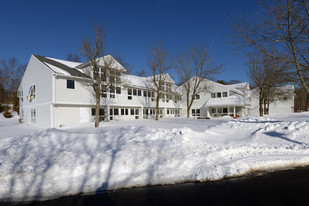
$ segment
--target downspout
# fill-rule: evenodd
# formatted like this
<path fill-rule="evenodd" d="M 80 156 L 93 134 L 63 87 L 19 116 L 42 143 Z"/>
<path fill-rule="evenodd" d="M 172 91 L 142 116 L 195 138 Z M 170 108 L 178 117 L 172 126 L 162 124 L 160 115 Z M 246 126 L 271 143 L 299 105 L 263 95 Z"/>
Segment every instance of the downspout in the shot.
<path fill-rule="evenodd" d="M 55 83 L 56 79 L 55 81 L 57 75 L 55 74 L 53 74 L 52 77 L 52 100 L 50 110 L 51 115 L 50 116 L 50 124 L 51 128 L 54 128 L 54 113 L 55 97 L 55 91 L 56 93 Z"/>

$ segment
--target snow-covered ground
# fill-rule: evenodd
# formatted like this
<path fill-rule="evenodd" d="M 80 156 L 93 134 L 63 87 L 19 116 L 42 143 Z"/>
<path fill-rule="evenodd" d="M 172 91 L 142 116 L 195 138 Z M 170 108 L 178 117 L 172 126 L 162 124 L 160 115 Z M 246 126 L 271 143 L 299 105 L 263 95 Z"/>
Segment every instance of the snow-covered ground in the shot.
<path fill-rule="evenodd" d="M 190 181 L 196 181 L 219 180 L 223 178 L 243 175 L 255 171 L 265 171 L 297 166 L 309 165 L 309 113 L 300 113 L 287 116 L 281 116 L 261 118 L 246 118 L 234 120 L 230 118 L 220 118 L 207 120 L 187 119 L 181 118 L 177 119 L 143 120 L 101 123 L 100 129 L 93 128 L 93 124 L 88 123 L 77 126 L 60 129 L 45 129 L 17 123 L 17 117 L 7 120 L 0 115 L 0 201 L 14 201 L 40 199 L 41 200 L 79 193 L 86 193 L 153 184 L 171 184 Z"/>

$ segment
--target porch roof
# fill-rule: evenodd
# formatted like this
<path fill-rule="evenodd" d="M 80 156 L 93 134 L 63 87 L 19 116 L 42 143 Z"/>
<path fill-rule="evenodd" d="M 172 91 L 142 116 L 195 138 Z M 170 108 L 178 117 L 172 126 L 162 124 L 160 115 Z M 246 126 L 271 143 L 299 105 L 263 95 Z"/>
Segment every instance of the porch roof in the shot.
<path fill-rule="evenodd" d="M 213 98 L 209 99 L 206 103 L 206 106 L 210 107 L 211 106 L 250 106 L 250 104 L 245 100 L 242 97 L 238 96 L 228 96 L 230 97 L 218 98 Z"/>

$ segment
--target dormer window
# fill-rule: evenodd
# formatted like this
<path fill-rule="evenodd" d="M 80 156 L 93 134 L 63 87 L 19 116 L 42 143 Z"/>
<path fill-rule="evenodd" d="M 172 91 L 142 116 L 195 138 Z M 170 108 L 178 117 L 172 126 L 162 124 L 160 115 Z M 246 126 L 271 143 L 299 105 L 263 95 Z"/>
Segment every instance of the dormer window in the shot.
<path fill-rule="evenodd" d="M 67 88 L 70 89 L 75 89 L 75 82 L 76 81 L 72 80 L 67 79 Z"/>
<path fill-rule="evenodd" d="M 223 92 L 223 97 L 227 97 L 227 92 Z"/>

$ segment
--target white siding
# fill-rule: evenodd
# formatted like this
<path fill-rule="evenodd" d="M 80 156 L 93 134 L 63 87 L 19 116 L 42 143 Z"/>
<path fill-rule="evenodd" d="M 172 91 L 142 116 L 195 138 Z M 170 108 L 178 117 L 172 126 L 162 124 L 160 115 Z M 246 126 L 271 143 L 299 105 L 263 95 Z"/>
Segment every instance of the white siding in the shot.
<path fill-rule="evenodd" d="M 84 105 L 95 104 L 94 96 L 94 92 L 92 86 L 87 86 L 87 84 L 73 78 L 67 77 L 66 78 L 62 77 L 56 77 L 55 80 L 55 104 L 67 104 Z M 75 84 L 75 88 L 71 89 L 67 88 L 67 79 L 74 80 Z"/>
<path fill-rule="evenodd" d="M 80 109 L 79 107 L 67 106 L 55 106 L 53 110 L 54 112 L 53 117 L 54 115 L 54 127 L 59 127 L 71 125 L 80 123 Z"/>
<path fill-rule="evenodd" d="M 20 84 L 19 89 L 23 91 L 23 99 L 22 106 L 24 110 L 24 117 L 25 115 L 24 122 L 30 124 L 31 124 L 30 114 L 31 108 L 37 108 L 37 119 L 36 124 L 40 126 L 48 127 L 52 127 L 50 120 L 50 106 L 52 102 L 52 72 L 42 63 L 33 56 L 32 55 L 25 71 L 24 75 Z M 32 85 L 35 85 L 35 98 L 31 101 L 27 99 L 28 94 L 29 90 Z"/>

